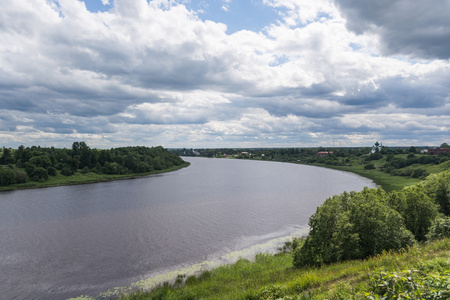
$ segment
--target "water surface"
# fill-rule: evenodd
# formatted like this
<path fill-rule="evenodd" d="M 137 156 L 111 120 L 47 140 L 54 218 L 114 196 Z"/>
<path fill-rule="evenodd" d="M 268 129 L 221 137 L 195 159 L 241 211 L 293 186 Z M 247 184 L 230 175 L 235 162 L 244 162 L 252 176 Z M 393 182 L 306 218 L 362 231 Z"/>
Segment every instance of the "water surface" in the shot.
<path fill-rule="evenodd" d="M 184 158 L 192 164 L 187 168 L 171 173 L 130 180 L 93 184 L 7 192 L 0 193 L 0 290 L 4 299 L 61 299 L 85 295 L 95 296 L 111 288 L 129 285 L 134 282 L 177 268 L 189 266 L 207 260 L 215 260 L 230 252 L 247 249 L 277 238 L 304 232 L 309 218 L 326 198 L 344 191 L 361 190 L 364 186 L 375 187 L 371 181 L 350 173 L 309 166 L 283 163 L 224 159 Z"/>

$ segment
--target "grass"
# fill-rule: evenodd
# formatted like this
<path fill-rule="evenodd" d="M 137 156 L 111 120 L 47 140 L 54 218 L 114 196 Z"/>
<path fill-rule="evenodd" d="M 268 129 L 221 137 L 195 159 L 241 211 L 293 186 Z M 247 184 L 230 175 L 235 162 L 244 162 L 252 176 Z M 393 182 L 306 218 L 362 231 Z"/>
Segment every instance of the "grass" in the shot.
<path fill-rule="evenodd" d="M 317 164 L 313 165 L 324 167 L 350 172 L 354 173 L 372 180 L 378 185 L 382 187 L 386 191 L 399 190 L 407 186 L 413 185 L 419 182 L 421 180 L 417 178 L 413 178 L 402 176 L 393 176 L 377 169 L 373 169 L 369 170 L 364 169 L 364 165 L 360 165 L 358 162 L 354 162 L 349 166 L 336 166 Z"/>
<path fill-rule="evenodd" d="M 7 191 L 21 189 L 43 188 L 59 186 L 86 184 L 92 183 L 105 182 L 117 180 L 123 180 L 136 178 L 168 172 L 174 171 L 188 166 L 191 164 L 187 162 L 179 166 L 175 166 L 167 169 L 143 173 L 137 173 L 121 175 L 114 175 L 100 174 L 92 172 L 85 173 L 77 172 L 70 176 L 65 176 L 58 173 L 57 176 L 49 176 L 48 180 L 44 182 L 28 181 L 27 183 L 17 184 L 6 186 L 1 186 L 0 191 Z"/>
<path fill-rule="evenodd" d="M 423 273 L 436 273 L 443 274 L 450 271 L 450 239 L 424 244 L 419 244 L 400 252 L 387 252 L 369 259 L 350 261 L 314 268 L 293 269 L 292 264 L 292 254 L 286 253 L 273 255 L 265 254 L 258 254 L 252 262 L 242 259 L 234 264 L 222 266 L 195 277 L 191 276 L 186 279 L 179 275 L 177 282 L 173 284 L 164 284 L 152 291 L 140 291 L 120 297 L 121 300 L 167 299 L 219 299 L 223 300 L 252 299 L 366 299 L 373 294 L 371 281 L 380 271 L 401 273 L 405 270 L 416 270 Z"/>

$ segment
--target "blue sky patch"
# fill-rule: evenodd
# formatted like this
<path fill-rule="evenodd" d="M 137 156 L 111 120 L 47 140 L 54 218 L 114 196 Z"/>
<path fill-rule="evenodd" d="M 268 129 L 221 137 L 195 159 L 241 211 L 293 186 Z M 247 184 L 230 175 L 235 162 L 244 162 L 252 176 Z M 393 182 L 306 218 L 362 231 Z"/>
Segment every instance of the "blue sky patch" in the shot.
<path fill-rule="evenodd" d="M 263 30 L 267 26 L 276 22 L 282 18 L 277 10 L 262 3 L 262 1 L 250 0 L 229 0 L 231 1 L 217 0 L 208 1 L 200 0 L 193 0 L 185 4 L 188 9 L 198 12 L 198 16 L 203 20 L 209 20 L 226 24 L 227 26 L 227 33 L 230 34 L 242 30 L 248 30 L 258 32 Z"/>
<path fill-rule="evenodd" d="M 113 6 L 113 2 L 114 0 L 105 1 L 102 2 L 102 0 L 86 0 L 82 1 L 84 2 L 88 11 L 93 12 L 101 12 L 108 11 Z M 105 3 L 104 5 L 103 2 Z"/>

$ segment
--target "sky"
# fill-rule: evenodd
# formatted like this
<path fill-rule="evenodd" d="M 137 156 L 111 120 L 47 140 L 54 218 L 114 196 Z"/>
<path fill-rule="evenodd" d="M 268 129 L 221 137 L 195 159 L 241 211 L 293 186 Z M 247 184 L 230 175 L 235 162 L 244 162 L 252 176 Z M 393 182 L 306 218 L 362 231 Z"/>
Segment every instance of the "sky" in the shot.
<path fill-rule="evenodd" d="M 387 146 L 437 146 L 450 140 L 450 0 L 154 0 L 0 0 L 0 147 L 39 146 L 71 147 L 73 141 L 85 141 L 91 148 L 107 148 L 137 145 L 176 148 L 331 147 L 372 146 L 377 140 Z"/>

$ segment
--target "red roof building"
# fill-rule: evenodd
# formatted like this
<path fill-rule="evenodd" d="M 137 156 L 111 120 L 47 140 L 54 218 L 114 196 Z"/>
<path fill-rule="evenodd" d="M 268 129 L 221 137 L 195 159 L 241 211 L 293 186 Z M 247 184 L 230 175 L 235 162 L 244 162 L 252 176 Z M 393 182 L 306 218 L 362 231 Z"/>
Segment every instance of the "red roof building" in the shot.
<path fill-rule="evenodd" d="M 317 156 L 322 156 L 320 157 L 326 156 L 334 153 L 331 151 L 320 151 L 322 152 L 319 152 L 318 151 Z"/>
<path fill-rule="evenodd" d="M 428 153 L 432 155 L 434 155 L 450 153 L 450 148 L 441 148 L 437 147 L 439 148 L 429 149 L 428 148 Z"/>

